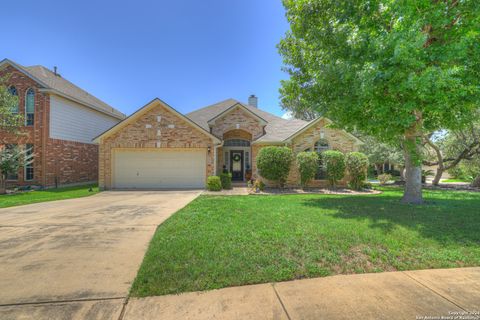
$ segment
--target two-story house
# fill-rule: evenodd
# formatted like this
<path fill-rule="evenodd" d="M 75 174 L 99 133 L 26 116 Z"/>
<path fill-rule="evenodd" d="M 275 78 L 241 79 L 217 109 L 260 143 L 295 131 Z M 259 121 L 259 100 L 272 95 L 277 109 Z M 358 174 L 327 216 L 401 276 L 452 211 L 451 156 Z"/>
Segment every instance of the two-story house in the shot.
<path fill-rule="evenodd" d="M 93 143 L 92 139 L 125 118 L 125 115 L 67 80 L 58 73 L 41 66 L 35 66 L 25 67 L 5 58 L 0 63 L 0 77 L 8 78 L 8 87 L 11 94 L 18 96 L 18 104 L 14 111 L 24 116 L 24 126 L 21 130 L 23 134 L 17 136 L 0 131 L 0 148 L 7 148 L 15 145 L 25 150 L 25 158 L 22 166 L 18 172 L 8 173 L 7 186 L 22 186 L 29 185 L 46 187 L 93 182 L 98 180 L 98 145 Z"/>

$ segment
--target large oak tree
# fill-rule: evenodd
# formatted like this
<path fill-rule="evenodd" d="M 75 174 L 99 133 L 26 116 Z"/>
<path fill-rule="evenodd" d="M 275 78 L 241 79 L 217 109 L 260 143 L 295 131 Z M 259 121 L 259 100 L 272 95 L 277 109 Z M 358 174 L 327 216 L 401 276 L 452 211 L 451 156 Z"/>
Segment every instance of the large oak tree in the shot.
<path fill-rule="evenodd" d="M 406 170 L 405 174 L 406 182 L 403 202 L 422 203 L 421 174 L 421 155 L 422 137 L 425 133 L 443 129 L 458 129 L 468 123 L 480 100 L 480 7 L 475 0 L 353 0 L 346 1 L 326 0 L 283 0 L 290 29 L 278 46 L 290 79 L 282 82 L 281 95 L 283 105 L 297 105 L 304 109 L 308 106 L 331 118 L 340 126 L 350 130 L 357 129 L 384 141 L 401 142 L 404 152 Z"/>

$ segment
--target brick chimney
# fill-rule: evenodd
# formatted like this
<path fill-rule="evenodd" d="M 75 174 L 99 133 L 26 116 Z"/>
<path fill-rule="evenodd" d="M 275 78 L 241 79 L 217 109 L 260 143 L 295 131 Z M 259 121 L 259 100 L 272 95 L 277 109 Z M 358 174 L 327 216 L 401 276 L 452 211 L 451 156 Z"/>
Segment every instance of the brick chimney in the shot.
<path fill-rule="evenodd" d="M 258 97 L 257 97 L 253 94 L 249 96 L 248 100 L 248 104 L 253 107 L 258 108 Z"/>

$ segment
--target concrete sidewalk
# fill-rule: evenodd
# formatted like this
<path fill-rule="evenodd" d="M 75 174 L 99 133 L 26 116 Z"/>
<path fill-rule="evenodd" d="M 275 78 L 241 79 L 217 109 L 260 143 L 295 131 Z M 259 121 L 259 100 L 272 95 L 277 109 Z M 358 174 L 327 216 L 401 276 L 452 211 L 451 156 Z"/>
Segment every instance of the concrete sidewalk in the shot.
<path fill-rule="evenodd" d="M 130 298 L 121 318 L 125 320 L 150 319 L 315 319 L 439 319 L 443 316 L 449 316 L 453 319 L 480 319 L 480 268 L 460 268 L 368 274 L 344 275 L 320 278 L 228 288 L 204 292 L 198 292 L 147 298 Z"/>

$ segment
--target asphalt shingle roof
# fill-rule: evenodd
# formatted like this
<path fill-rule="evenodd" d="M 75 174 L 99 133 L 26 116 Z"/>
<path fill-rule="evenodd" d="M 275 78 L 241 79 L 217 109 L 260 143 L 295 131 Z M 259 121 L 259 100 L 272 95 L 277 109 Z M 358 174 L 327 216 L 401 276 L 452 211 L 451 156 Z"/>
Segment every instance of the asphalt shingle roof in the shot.
<path fill-rule="evenodd" d="M 308 123 L 307 122 L 299 119 L 284 119 L 267 112 L 238 101 L 234 99 L 228 99 L 203 108 L 202 108 L 186 114 L 186 116 L 206 130 L 209 130 L 208 121 L 225 111 L 229 108 L 236 104 L 240 104 L 261 118 L 267 121 L 267 124 L 265 128 L 266 134 L 256 140 L 257 141 L 272 142 L 279 142 L 284 140 Z"/>
<path fill-rule="evenodd" d="M 23 67 L 26 71 L 45 84 L 51 89 L 53 89 L 68 97 L 70 97 L 88 105 L 92 106 L 100 111 L 114 116 L 118 118 L 125 118 L 124 114 L 104 102 L 60 76 L 51 71 L 43 66 L 37 65 L 38 66 Z"/>

